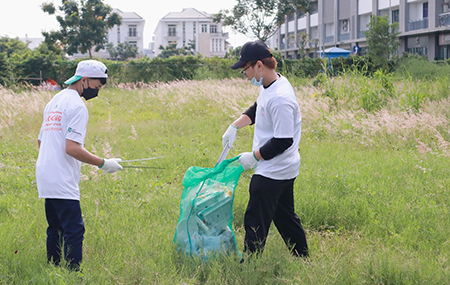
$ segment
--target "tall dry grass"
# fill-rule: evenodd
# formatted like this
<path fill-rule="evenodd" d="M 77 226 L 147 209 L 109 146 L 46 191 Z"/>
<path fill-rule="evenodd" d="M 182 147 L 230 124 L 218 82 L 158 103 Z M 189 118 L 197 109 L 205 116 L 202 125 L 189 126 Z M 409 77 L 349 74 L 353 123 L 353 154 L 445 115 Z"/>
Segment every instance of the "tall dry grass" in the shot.
<path fill-rule="evenodd" d="M 85 148 L 101 156 L 115 156 L 127 159 L 164 156 L 164 159 L 150 161 L 149 165 L 163 168 L 158 170 L 126 169 L 112 176 L 86 166 L 82 168 L 81 195 L 86 227 L 86 235 L 82 277 L 46 264 L 45 253 L 45 217 L 42 200 L 37 198 L 33 167 L 37 156 L 36 138 L 41 124 L 44 106 L 56 92 L 35 90 L 18 92 L 0 89 L 0 119 L 3 125 L 0 131 L 0 214 L 0 284 L 38 283 L 43 284 L 290 284 L 446 284 L 450 277 L 448 203 L 448 188 L 450 184 L 448 164 L 449 136 L 448 132 L 449 102 L 444 96 L 428 98 L 421 103 L 419 110 L 404 108 L 402 99 L 408 94 L 423 93 L 424 87 L 418 82 L 393 81 L 394 92 L 380 108 L 370 111 L 360 108 L 350 88 L 369 91 L 361 86 L 368 78 L 349 78 L 345 76 L 331 79 L 328 85 L 315 87 L 308 83 L 295 87 L 303 118 L 301 146 L 302 166 L 295 188 L 296 209 L 306 230 L 312 258 L 304 262 L 291 257 L 276 229 L 271 230 L 265 251 L 261 258 L 241 264 L 232 258 L 219 258 L 203 263 L 178 255 L 172 243 L 178 217 L 183 175 L 190 166 L 213 166 L 222 150 L 221 136 L 229 124 L 256 100 L 258 89 L 242 79 L 224 80 L 183 81 L 153 84 L 125 84 L 108 87 L 100 92 L 99 97 L 87 102 L 90 115 Z M 243 219 L 248 199 L 248 187 L 251 171 L 241 175 L 234 204 L 234 228 L 240 250 L 244 239 Z M 251 148 L 252 134 L 250 128 L 241 130 L 229 157 Z M 336 98 L 330 98 L 326 90 L 332 87 Z"/>

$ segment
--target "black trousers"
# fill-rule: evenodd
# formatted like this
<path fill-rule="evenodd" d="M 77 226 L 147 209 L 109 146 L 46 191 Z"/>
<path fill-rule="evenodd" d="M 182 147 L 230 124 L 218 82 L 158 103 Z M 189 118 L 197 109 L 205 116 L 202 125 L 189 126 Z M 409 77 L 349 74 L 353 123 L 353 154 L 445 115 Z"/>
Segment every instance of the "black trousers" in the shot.
<path fill-rule="evenodd" d="M 55 199 L 45 199 L 45 211 L 48 224 L 47 233 L 47 254 L 48 262 L 52 262 L 59 265 L 62 253 L 62 247 L 64 244 L 64 255 L 71 269 L 78 270 L 82 259 L 82 242 L 84 238 L 85 229 L 79 201 L 75 200 Z"/>
<path fill-rule="evenodd" d="M 244 219 L 244 224 L 246 232 L 245 239 L 244 252 L 251 253 L 262 253 L 264 248 L 269 231 L 270 224 L 273 221 L 281 236 L 293 255 L 300 256 L 308 256 L 308 248 L 305 233 L 300 220 L 294 209 L 294 198 L 293 191 L 295 178 L 288 180 L 275 180 L 259 175 L 253 175 L 251 180 L 249 189 L 250 197 Z"/>

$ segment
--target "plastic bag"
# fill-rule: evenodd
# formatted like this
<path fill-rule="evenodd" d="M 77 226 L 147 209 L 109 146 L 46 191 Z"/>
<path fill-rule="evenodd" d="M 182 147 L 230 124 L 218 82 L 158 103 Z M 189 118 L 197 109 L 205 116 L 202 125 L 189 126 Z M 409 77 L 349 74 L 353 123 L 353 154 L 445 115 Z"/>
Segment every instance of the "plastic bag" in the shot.
<path fill-rule="evenodd" d="M 232 228 L 233 213 L 232 208 L 234 197 L 235 189 L 241 174 L 244 170 L 238 160 L 239 156 L 221 162 L 213 168 L 190 167 L 185 174 L 183 181 L 183 191 L 181 196 L 180 209 L 180 215 L 175 234 L 174 241 L 179 251 L 183 251 L 188 255 L 202 256 L 205 257 L 211 252 L 218 253 L 236 253 L 242 256 L 237 247 L 235 234 Z"/>

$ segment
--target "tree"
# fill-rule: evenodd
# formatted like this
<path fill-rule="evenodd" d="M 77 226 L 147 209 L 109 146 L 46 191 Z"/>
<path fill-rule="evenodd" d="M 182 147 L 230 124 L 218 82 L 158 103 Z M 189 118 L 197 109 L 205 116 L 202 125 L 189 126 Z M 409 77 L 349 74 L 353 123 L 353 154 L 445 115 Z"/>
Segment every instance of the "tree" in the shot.
<path fill-rule="evenodd" d="M 176 43 L 173 43 L 169 44 L 165 47 L 162 45 L 159 46 L 159 50 L 161 50 L 161 52 L 158 56 L 158 57 L 163 58 L 168 58 L 172 56 L 182 55 L 186 56 L 188 55 L 192 55 L 193 53 L 190 49 L 185 47 L 179 48 L 177 48 L 177 44 Z"/>
<path fill-rule="evenodd" d="M 50 46 L 56 43 L 64 47 L 64 49 L 69 55 L 73 55 L 79 51 L 84 54 L 88 52 L 91 59 L 93 47 L 97 51 L 101 50 L 107 42 L 106 33 L 112 26 L 121 24 L 121 17 L 116 13 L 111 13 L 112 9 L 109 5 L 104 4 L 102 0 L 62 0 L 59 9 L 62 15 L 55 16 L 60 26 L 60 31 L 43 32 L 44 39 Z M 56 9 L 53 3 L 43 3 L 41 7 L 43 11 L 51 15 L 55 14 Z"/>
<path fill-rule="evenodd" d="M 305 49 L 306 44 L 308 44 L 312 43 L 309 36 L 304 32 L 297 34 L 297 38 L 295 43 L 298 49 L 298 51 L 300 58 L 304 57 L 307 54 L 309 54 L 309 49 Z M 288 36 L 289 40 L 295 41 L 295 35 Z"/>
<path fill-rule="evenodd" d="M 31 50 L 28 48 L 28 44 L 26 44 L 19 40 L 19 38 L 10 38 L 6 36 L 4 36 L 0 38 L 0 53 L 5 53 L 6 56 L 9 57 L 13 54 L 23 54 L 28 52 Z"/>
<path fill-rule="evenodd" d="M 308 11 L 310 2 L 309 0 L 237 0 L 238 3 L 231 10 L 222 10 L 217 14 L 213 14 L 213 21 L 217 23 L 222 22 L 223 26 L 228 26 L 240 33 L 260 40 L 265 41 L 277 31 L 281 24 L 285 22 L 285 16 L 294 14 L 295 11 Z"/>
<path fill-rule="evenodd" d="M 387 64 L 391 55 L 393 55 L 398 48 L 399 44 L 398 40 L 399 30 L 399 25 L 396 21 L 390 25 L 389 20 L 387 15 L 381 17 L 379 16 L 373 15 L 368 25 L 369 30 L 365 32 L 368 48 L 368 57 L 377 65 L 383 68 L 387 67 Z"/>
<path fill-rule="evenodd" d="M 126 43 L 120 43 L 116 46 L 113 45 L 113 43 L 109 43 L 105 46 L 110 55 L 112 59 L 119 59 L 123 61 L 127 60 L 129 58 L 135 58 L 138 53 L 138 48 L 134 45 L 133 45 L 128 42 L 124 42 Z"/>
<path fill-rule="evenodd" d="M 195 40 L 189 40 L 187 46 L 185 46 L 185 49 L 192 55 L 194 55 L 195 54 L 196 44 Z"/>
<path fill-rule="evenodd" d="M 13 74 L 13 67 L 6 53 L 7 52 L 0 52 L 0 86 L 5 85 L 6 85 L 10 82 L 9 81 Z"/>

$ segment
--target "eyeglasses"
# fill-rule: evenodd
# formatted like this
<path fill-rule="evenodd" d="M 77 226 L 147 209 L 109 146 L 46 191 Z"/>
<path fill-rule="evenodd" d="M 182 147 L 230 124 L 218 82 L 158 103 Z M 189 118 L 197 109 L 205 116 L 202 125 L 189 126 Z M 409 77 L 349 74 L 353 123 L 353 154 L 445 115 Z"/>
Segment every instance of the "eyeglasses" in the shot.
<path fill-rule="evenodd" d="M 244 69 L 241 71 L 241 74 L 245 75 L 246 74 L 246 70 L 252 66 L 253 65 L 250 65 L 248 66 Z"/>

